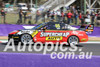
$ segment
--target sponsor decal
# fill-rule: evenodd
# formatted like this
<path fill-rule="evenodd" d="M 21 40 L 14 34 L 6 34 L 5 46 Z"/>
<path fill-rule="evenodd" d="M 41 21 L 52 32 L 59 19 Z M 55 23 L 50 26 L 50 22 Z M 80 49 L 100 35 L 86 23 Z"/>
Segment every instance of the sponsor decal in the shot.
<path fill-rule="evenodd" d="M 12 38 L 19 38 L 19 36 L 14 36 L 16 37 L 12 36 Z"/>
<path fill-rule="evenodd" d="M 63 37 L 46 37 L 46 40 L 62 40 Z"/>
<path fill-rule="evenodd" d="M 88 31 L 93 32 L 93 30 L 87 29 L 85 30 Z"/>
<path fill-rule="evenodd" d="M 55 27 L 58 29 L 60 29 L 60 24 L 55 24 Z"/>
<path fill-rule="evenodd" d="M 31 34 L 33 38 L 37 33 L 38 35 L 38 31 L 37 30 L 35 31 Z"/>
<path fill-rule="evenodd" d="M 22 34 L 25 33 L 30 33 L 30 30 L 22 30 L 21 32 Z"/>
<path fill-rule="evenodd" d="M 69 34 L 69 32 L 64 33 L 60 33 L 48 32 L 41 32 L 40 37 L 45 37 L 58 36 L 67 37 Z"/>
<path fill-rule="evenodd" d="M 72 34 L 78 35 L 79 33 L 75 31 L 73 31 Z"/>
<path fill-rule="evenodd" d="M 31 34 L 35 31 L 33 30 L 22 30 L 20 31 L 16 34 L 21 34 L 19 35 L 27 33 L 30 34 Z"/>
<path fill-rule="evenodd" d="M 80 40 L 82 41 L 86 41 L 88 40 L 84 38 L 82 39 Z"/>

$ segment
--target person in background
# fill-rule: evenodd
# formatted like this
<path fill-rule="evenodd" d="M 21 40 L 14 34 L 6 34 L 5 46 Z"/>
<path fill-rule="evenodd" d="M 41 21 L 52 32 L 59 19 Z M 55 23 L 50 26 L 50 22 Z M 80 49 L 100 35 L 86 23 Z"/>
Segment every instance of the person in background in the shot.
<path fill-rule="evenodd" d="M 27 16 L 27 12 L 25 12 L 23 13 L 24 17 L 24 23 L 26 23 Z"/>
<path fill-rule="evenodd" d="M 75 13 L 74 12 L 75 23 L 77 26 L 78 14 L 77 9 Z"/>
<path fill-rule="evenodd" d="M 41 14 L 38 9 L 36 12 L 36 22 L 34 23 L 37 23 Z"/>
<path fill-rule="evenodd" d="M 98 14 L 97 17 L 97 26 L 99 26 L 100 24 L 100 12 L 96 13 Z"/>
<path fill-rule="evenodd" d="M 51 9 L 50 11 L 50 8 L 47 12 L 47 19 L 50 20 Z"/>
<path fill-rule="evenodd" d="M 76 13 L 76 11 L 75 6 L 72 6 L 72 12 L 75 13 Z"/>
<path fill-rule="evenodd" d="M 1 10 L 1 15 L 2 23 L 5 23 L 5 19 L 6 11 L 5 13 L 4 9 Z"/>
<path fill-rule="evenodd" d="M 22 10 L 20 10 L 19 15 L 19 24 L 23 23 L 22 22 L 23 14 Z"/>
<path fill-rule="evenodd" d="M 67 19 L 68 10 L 64 13 L 65 15 L 65 23 L 67 23 L 67 21 L 68 17 Z"/>
<path fill-rule="evenodd" d="M 62 22 L 65 22 L 65 15 L 63 11 L 61 13 L 61 18 Z"/>
<path fill-rule="evenodd" d="M 93 13 L 92 11 L 91 16 L 91 20 L 93 25 L 94 24 L 95 16 L 96 16 L 94 11 Z"/>
<path fill-rule="evenodd" d="M 84 16 L 81 12 L 79 15 L 79 19 L 81 24 L 84 24 Z"/>
<path fill-rule="evenodd" d="M 55 17 L 54 19 L 55 15 L 55 12 L 53 10 L 50 15 L 51 17 L 51 21 L 54 21 Z"/>
<path fill-rule="evenodd" d="M 60 22 L 61 18 L 61 14 L 60 10 L 57 10 L 57 20 L 55 21 Z"/>
<path fill-rule="evenodd" d="M 90 24 L 91 20 L 91 17 L 88 11 L 87 10 L 85 17 L 84 15 L 85 21 L 86 24 Z"/>
<path fill-rule="evenodd" d="M 45 22 L 45 17 L 46 13 L 47 12 L 43 11 L 42 16 L 42 21 Z"/>
<path fill-rule="evenodd" d="M 71 20 L 73 15 L 69 10 L 67 16 L 68 20 L 68 24 L 72 23 L 71 22 Z"/>

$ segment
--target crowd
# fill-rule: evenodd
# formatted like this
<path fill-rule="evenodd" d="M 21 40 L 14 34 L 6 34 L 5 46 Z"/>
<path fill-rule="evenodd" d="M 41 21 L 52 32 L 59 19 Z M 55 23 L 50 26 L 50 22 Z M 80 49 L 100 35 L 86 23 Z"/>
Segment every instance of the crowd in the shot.
<path fill-rule="evenodd" d="M 82 24 L 91 24 L 89 23 L 93 24 L 100 25 L 100 10 L 96 11 L 90 11 L 92 12 L 87 11 L 85 15 L 83 12 L 84 11 L 79 10 L 74 7 L 70 7 L 72 8 L 66 8 L 65 11 L 63 7 L 63 9 L 60 9 L 56 11 L 48 9 L 47 11 L 42 11 L 41 13 L 38 9 L 36 12 L 35 24 L 36 22 L 37 24 L 40 19 L 44 22 L 52 21 L 59 22 L 63 22 L 69 24 L 73 23 L 75 25 L 79 25 L 79 23 Z M 19 12 L 19 18 L 17 22 L 17 24 L 23 24 L 23 17 L 24 19 L 24 23 L 26 23 L 26 20 L 28 17 L 29 21 L 28 23 L 31 24 L 31 20 L 32 20 L 31 16 L 28 16 L 27 18 L 27 12 L 23 12 L 21 9 Z M 1 13 L 1 15 L 2 23 L 6 23 L 5 21 L 6 17 L 5 19 L 6 15 L 6 13 L 2 8 Z"/>
<path fill-rule="evenodd" d="M 69 24 L 74 23 L 76 26 L 78 23 L 82 24 L 86 23 L 84 24 L 91 24 L 89 23 L 94 24 L 100 25 L 100 11 L 98 10 L 97 12 L 93 11 L 91 11 L 91 14 L 88 10 L 85 15 L 82 11 L 77 10 L 74 8 L 70 9 L 67 9 L 66 11 L 59 9 L 61 10 L 54 11 L 50 10 L 50 9 L 45 12 L 41 12 L 43 13 L 39 12 L 39 10 L 37 10 L 36 15 L 36 24 L 40 18 L 41 16 L 43 20 L 44 23 L 46 20 L 60 22 L 63 22 Z"/>
<path fill-rule="evenodd" d="M 31 13 L 27 11 L 28 12 L 23 12 L 21 9 L 19 12 L 19 18 L 17 22 L 17 24 L 22 24 L 23 22 L 23 17 L 24 19 L 24 24 L 25 24 L 27 19 L 29 19 L 28 24 L 31 24 L 31 16 L 30 15 Z"/>

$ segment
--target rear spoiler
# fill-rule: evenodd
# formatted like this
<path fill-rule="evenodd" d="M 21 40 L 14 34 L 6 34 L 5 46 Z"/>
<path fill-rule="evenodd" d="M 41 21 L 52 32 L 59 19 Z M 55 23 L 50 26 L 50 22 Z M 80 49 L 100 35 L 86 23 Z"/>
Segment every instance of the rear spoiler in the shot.
<path fill-rule="evenodd" d="M 94 30 L 94 24 L 91 24 L 89 25 L 84 24 L 80 26 L 79 30 L 85 31 L 87 33 L 92 33 Z"/>

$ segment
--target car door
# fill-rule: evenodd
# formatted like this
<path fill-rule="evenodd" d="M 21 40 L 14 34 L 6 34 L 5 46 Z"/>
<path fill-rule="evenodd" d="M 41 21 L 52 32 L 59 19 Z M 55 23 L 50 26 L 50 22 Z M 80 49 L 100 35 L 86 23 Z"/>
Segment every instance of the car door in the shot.
<path fill-rule="evenodd" d="M 60 23 L 55 23 L 53 24 L 49 24 L 47 30 L 45 31 L 47 35 L 46 34 L 45 41 L 46 42 L 51 42 L 55 43 L 56 42 L 60 42 L 62 39 L 62 35 L 61 37 L 59 32 L 61 25 L 60 27 Z"/>
<path fill-rule="evenodd" d="M 59 33 L 62 33 L 62 40 L 59 41 L 62 42 L 67 42 L 67 40 L 70 35 L 72 31 L 73 30 L 69 30 L 67 24 L 63 23 L 62 24 L 61 22 L 60 27 Z"/>
<path fill-rule="evenodd" d="M 49 24 L 43 28 L 48 27 L 44 30 L 42 30 L 39 32 L 38 41 L 40 41 L 44 43 L 47 42 L 58 42 L 62 40 L 62 36 L 59 35 L 62 33 L 59 33 L 60 28 L 60 24 L 59 23 L 55 23 L 53 24 Z"/>

